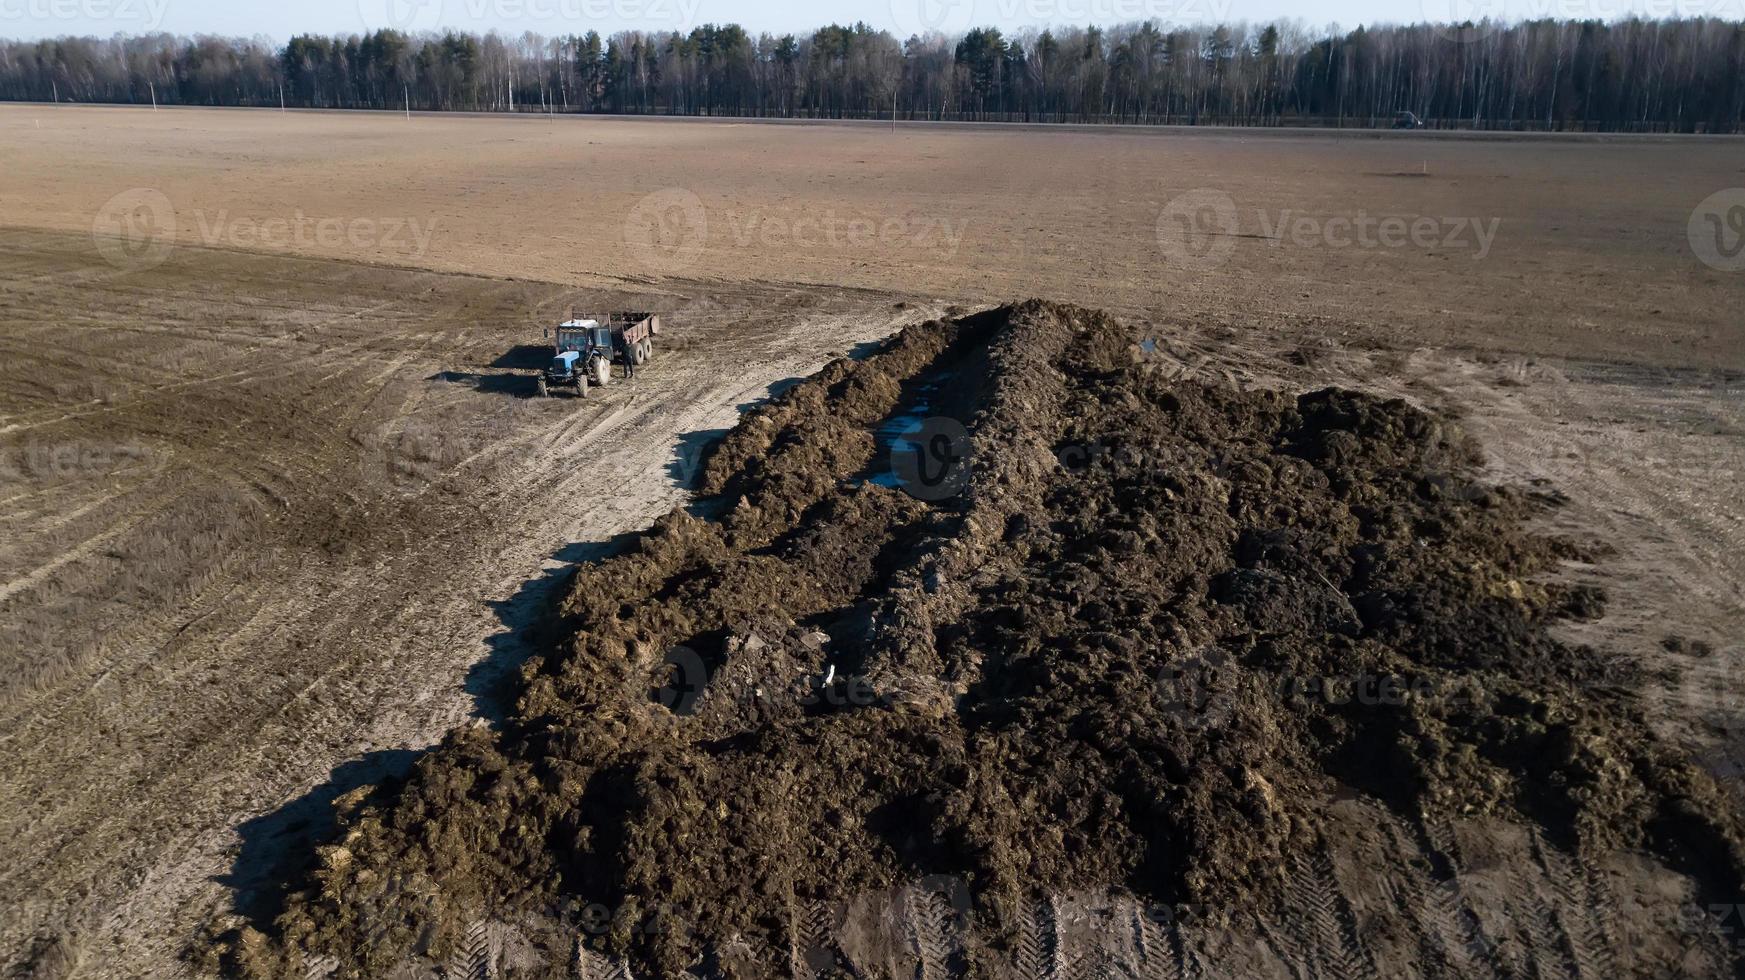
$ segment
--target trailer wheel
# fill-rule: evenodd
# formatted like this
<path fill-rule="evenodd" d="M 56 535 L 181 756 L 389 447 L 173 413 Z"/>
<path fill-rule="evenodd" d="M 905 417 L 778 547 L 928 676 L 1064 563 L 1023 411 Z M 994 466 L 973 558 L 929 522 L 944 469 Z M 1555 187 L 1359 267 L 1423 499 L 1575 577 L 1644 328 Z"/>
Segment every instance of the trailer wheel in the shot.
<path fill-rule="evenodd" d="M 653 355 L 653 340 L 651 335 L 643 340 L 645 356 L 645 360 L 651 360 Z"/>

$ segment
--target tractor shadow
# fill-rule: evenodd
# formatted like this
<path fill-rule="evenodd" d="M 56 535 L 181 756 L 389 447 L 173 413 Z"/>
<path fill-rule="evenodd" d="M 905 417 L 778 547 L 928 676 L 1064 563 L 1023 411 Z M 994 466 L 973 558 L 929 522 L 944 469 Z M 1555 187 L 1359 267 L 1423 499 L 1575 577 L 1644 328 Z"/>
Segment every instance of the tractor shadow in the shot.
<path fill-rule="evenodd" d="M 516 373 L 485 373 L 454 371 L 439 371 L 425 380 L 471 385 L 474 389 L 483 393 L 525 398 L 532 398 L 537 394 L 536 379 L 526 374 Z"/>
<path fill-rule="evenodd" d="M 531 370 L 543 368 L 553 359 L 553 347 L 551 343 L 543 344 L 518 344 L 508 350 L 489 365 L 490 367 L 514 370 Z"/>

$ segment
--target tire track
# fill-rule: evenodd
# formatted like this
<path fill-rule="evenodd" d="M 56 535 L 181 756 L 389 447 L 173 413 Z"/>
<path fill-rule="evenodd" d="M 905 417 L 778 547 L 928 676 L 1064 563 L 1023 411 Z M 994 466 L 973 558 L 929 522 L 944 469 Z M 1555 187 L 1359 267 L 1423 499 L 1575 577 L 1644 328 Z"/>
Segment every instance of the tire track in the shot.
<path fill-rule="evenodd" d="M 10 710 L 3 737 L 34 748 L 15 757 L 5 796 L 32 802 L 11 811 L 17 860 L 0 875 L 0 886 L 9 895 L 63 887 L 88 868 L 93 899 L 150 928 L 104 937 L 120 962 L 162 964 L 176 954 L 172 926 L 219 900 L 235 823 L 320 783 L 335 764 L 372 748 L 431 740 L 466 717 L 472 700 L 457 685 L 501 625 L 489 602 L 513 595 L 563 542 L 601 540 L 643 524 L 684 496 L 666 477 L 675 438 L 697 426 L 730 422 L 741 396 L 774 380 L 772 366 L 810 368 L 803 352 L 819 346 L 819 335 L 797 320 L 777 331 L 792 348 L 751 375 L 725 375 L 667 350 L 666 365 L 643 371 L 607 419 L 570 416 L 527 431 L 507 430 L 513 443 L 545 444 L 537 455 L 503 458 L 499 444 L 469 460 L 461 498 L 428 493 L 382 521 L 418 520 L 422 531 L 404 550 L 365 560 L 294 554 L 253 580 L 216 581 L 186 607 L 139 617 L 110 640 L 115 654 L 82 682 L 55 685 Z M 283 458 L 277 471 L 231 461 L 224 477 L 267 483 L 292 503 L 328 491 L 320 461 L 358 452 L 344 432 L 360 419 L 403 416 L 406 403 L 389 386 L 332 404 L 337 420 L 299 435 L 307 449 Z M 98 716 L 118 740 L 96 746 L 30 736 Z M 130 866 L 148 867 L 149 892 L 105 877 L 97 856 L 126 851 Z M 245 397 L 237 387 L 202 379 L 203 385 L 160 396 L 188 406 Z M 726 321 L 714 334 L 720 355 L 749 350 L 766 339 Z M 70 792 L 43 793 L 71 773 L 100 770 L 110 776 Z M 887 333 L 889 317 L 871 314 L 855 320 L 864 337 Z M 442 404 L 504 405 L 456 388 Z M 210 448 L 212 466 L 223 465 L 231 436 Z M 221 425 L 219 413 L 200 411 L 189 426 Z M 442 349 L 441 333 L 426 331 L 425 358 Z M 349 355 L 337 347 L 315 360 L 330 365 Z M 397 339 L 386 336 L 348 347 L 393 346 Z M 181 701 L 182 691 L 200 691 L 204 701 Z M 0 924 L 0 945 L 12 939 Z M 608 963 L 603 975 L 624 975 Z"/>
<path fill-rule="evenodd" d="M 1045 899 L 1026 899 L 1021 908 L 1014 950 L 1014 976 L 1019 980 L 1053 980 L 1059 976 L 1059 936 L 1053 898 Z"/>
<path fill-rule="evenodd" d="M 1371 980 L 1379 975 L 1361 940 L 1353 911 L 1338 882 L 1332 858 L 1324 842 L 1318 842 L 1307 855 L 1297 855 L 1286 877 L 1286 893 L 1294 914 L 1287 917 L 1284 930 L 1293 961 L 1310 964 L 1312 975 L 1329 980 Z"/>
<path fill-rule="evenodd" d="M 1529 830 L 1529 847 L 1556 909 L 1552 913 L 1559 947 L 1567 953 L 1566 967 L 1570 976 L 1582 980 L 1615 976 L 1611 936 L 1615 931 L 1608 917 L 1612 904 L 1596 871 L 1585 863 L 1554 848 L 1536 827 Z"/>

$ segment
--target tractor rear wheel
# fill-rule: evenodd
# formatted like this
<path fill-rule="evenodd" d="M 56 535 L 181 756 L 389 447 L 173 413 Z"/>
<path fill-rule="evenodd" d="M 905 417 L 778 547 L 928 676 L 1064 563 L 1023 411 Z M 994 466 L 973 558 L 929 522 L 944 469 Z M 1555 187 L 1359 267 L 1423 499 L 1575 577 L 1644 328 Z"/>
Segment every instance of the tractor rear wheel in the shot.
<path fill-rule="evenodd" d="M 543 376 L 536 379 L 537 392 L 537 396 L 541 398 L 549 397 L 549 391 L 546 381 Z"/>
<path fill-rule="evenodd" d="M 610 377 L 611 367 L 608 359 L 601 357 L 595 359 L 592 364 L 592 371 L 594 378 L 594 383 L 602 387 L 608 384 Z"/>

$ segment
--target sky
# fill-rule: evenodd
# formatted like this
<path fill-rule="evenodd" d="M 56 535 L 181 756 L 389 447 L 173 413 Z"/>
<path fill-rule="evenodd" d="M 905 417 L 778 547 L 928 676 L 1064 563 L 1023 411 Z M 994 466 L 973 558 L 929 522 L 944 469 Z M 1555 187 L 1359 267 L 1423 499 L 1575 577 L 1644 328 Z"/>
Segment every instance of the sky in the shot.
<path fill-rule="evenodd" d="M 414 31 L 453 29 L 551 35 L 630 29 L 683 30 L 706 23 L 738 23 L 752 32 L 801 33 L 829 23 L 861 21 L 903 37 L 935 28 L 951 35 L 973 26 L 993 26 L 1008 30 L 1047 25 L 1119 24 L 1147 20 L 1173 24 L 1297 21 L 1316 29 L 1335 23 L 1348 30 L 1363 24 L 1461 21 L 1487 16 L 1510 21 L 1536 17 L 1613 19 L 1635 13 L 1651 16 L 1713 16 L 1745 20 L 1745 0 L 1281 0 L 815 0 L 805 3 L 788 0 L 301 0 L 291 3 L 257 0 L 0 0 L 0 37 L 28 38 L 165 31 L 174 33 L 262 36 L 281 42 L 296 33 L 348 34 L 389 26 Z"/>

